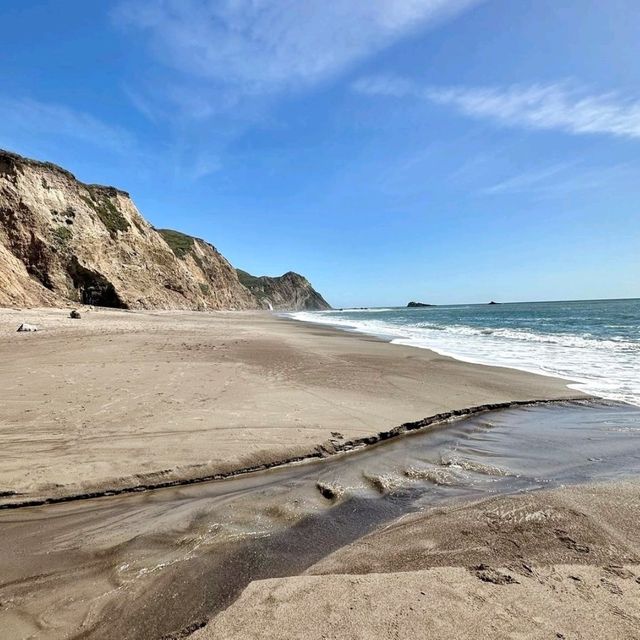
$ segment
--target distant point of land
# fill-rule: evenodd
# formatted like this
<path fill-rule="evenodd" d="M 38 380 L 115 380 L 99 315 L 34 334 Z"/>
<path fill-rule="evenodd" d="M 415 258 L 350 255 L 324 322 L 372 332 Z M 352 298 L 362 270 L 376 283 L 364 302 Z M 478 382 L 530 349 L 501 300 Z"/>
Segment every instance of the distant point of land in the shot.
<path fill-rule="evenodd" d="M 432 307 L 436 305 L 419 302 L 412 301 L 407 304 L 407 308 L 413 308 Z"/>

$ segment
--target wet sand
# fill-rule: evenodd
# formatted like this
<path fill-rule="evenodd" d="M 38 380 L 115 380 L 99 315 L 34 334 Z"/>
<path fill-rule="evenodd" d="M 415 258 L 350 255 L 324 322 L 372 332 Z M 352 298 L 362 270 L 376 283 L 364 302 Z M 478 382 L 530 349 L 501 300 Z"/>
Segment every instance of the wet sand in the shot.
<path fill-rule="evenodd" d="M 0 311 L 0 387 L 4 392 L 0 410 L 0 448 L 4 454 L 0 472 L 0 503 L 9 503 L 159 484 L 184 479 L 202 477 L 318 453 L 318 444 L 330 451 L 337 432 L 342 440 L 361 438 L 439 413 L 489 403 L 581 396 L 563 381 L 507 369 L 467 364 L 424 350 L 392 345 L 376 339 L 277 318 L 267 313 L 124 312 L 111 310 L 82 311 L 82 320 L 69 319 L 67 310 L 4 310 Z M 21 321 L 38 325 L 40 332 L 23 334 L 14 332 Z"/>
<path fill-rule="evenodd" d="M 515 584 L 501 575 L 506 571 L 540 570 L 562 564 L 636 564 L 638 486 L 619 481 L 629 475 L 640 475 L 640 408 L 582 401 L 495 411 L 437 425 L 346 454 L 218 481 L 146 492 L 0 512 L 0 626 L 11 638 L 141 640 L 182 637 L 210 621 L 211 628 L 238 638 L 257 638 L 287 611 L 299 627 L 279 623 L 266 637 L 297 637 L 326 632 L 326 637 L 353 637 L 353 617 L 339 608 L 347 600 L 329 601 L 345 585 L 354 598 L 370 598 L 369 607 L 391 621 L 406 594 L 400 590 L 416 580 L 412 573 L 433 568 L 479 570 L 482 583 L 497 579 L 501 586 Z M 390 589 L 400 600 L 389 603 L 368 590 L 372 578 L 351 584 L 343 575 L 394 573 Z M 296 596 L 297 575 L 330 575 L 318 583 L 320 609 L 310 609 L 316 617 L 309 623 L 309 603 Z M 589 480 L 617 482 L 595 502 L 583 486 L 569 502 L 566 489 L 531 493 L 537 489 Z M 268 596 L 278 585 L 262 579 L 285 578 L 286 604 Z M 269 592 L 258 608 L 240 603 L 262 587 Z M 446 609 L 453 594 L 435 590 L 436 603 Z M 336 610 L 331 628 L 321 626 L 322 612 Z M 531 602 L 530 615 L 545 618 L 540 602 Z M 635 611 L 621 600 L 624 613 Z M 385 578 L 374 578 L 385 588 Z"/>
<path fill-rule="evenodd" d="M 253 582 L 236 602 L 193 635 L 193 640 L 231 640 L 269 638 L 285 640 L 431 638 L 629 639 L 640 639 L 640 533 L 636 524 L 640 508 L 640 485 L 636 481 L 558 489 L 513 496 L 503 496 L 468 504 L 451 505 L 408 516 L 341 549 L 310 568 L 306 575 Z"/>

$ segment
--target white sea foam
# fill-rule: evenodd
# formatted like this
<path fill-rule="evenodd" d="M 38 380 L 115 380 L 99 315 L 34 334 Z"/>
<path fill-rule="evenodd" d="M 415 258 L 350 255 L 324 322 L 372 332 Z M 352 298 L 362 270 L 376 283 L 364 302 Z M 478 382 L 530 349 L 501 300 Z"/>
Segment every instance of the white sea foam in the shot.
<path fill-rule="evenodd" d="M 640 405 L 640 344 L 617 336 L 606 339 L 599 339 L 588 334 L 554 334 L 514 328 L 481 328 L 459 325 L 445 326 L 427 323 L 397 324 L 374 319 L 350 319 L 334 313 L 320 312 L 297 312 L 289 315 L 298 320 L 331 325 L 345 329 L 379 336 L 388 339 L 393 343 L 427 349 L 468 362 L 508 367 L 568 379 L 570 387 L 601 397 Z"/>

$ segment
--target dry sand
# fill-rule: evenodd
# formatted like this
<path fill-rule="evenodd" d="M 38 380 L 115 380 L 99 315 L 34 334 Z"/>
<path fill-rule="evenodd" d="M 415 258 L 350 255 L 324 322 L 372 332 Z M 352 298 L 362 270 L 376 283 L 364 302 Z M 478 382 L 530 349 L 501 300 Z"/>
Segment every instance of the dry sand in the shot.
<path fill-rule="evenodd" d="M 505 369 L 470 365 L 428 351 L 386 344 L 380 340 L 280 319 L 266 313 L 134 313 L 103 310 L 84 312 L 81 320 L 70 320 L 67 310 L 0 310 L 0 447 L 4 455 L 0 473 L 0 499 L 5 503 L 191 477 L 307 454 L 339 432 L 351 440 L 442 412 L 488 403 L 578 397 L 563 381 Z M 449 505 L 406 516 L 328 555 L 299 576 L 252 582 L 235 602 L 192 636 L 194 640 L 270 638 L 294 639 L 499 638 L 640 638 L 640 483 L 630 482 L 565 488 Z M 36 324 L 42 330 L 34 334 L 14 333 L 21 321 Z M 29 591 L 30 580 L 54 580 L 28 574 L 23 587 Z M 187 607 L 188 602 L 157 603 L 157 606 Z"/>
<path fill-rule="evenodd" d="M 640 509 L 640 485 L 636 481 L 608 485 L 575 487 L 486 500 L 475 504 L 443 507 L 407 517 L 338 551 L 308 570 L 309 575 L 252 582 L 235 603 L 193 636 L 193 640 L 243 640 L 263 638 L 288 640 L 461 638 L 640 639 L 640 531 L 637 526 Z"/>
<path fill-rule="evenodd" d="M 69 310 L 4 310 L 0 311 L 0 448 L 4 454 L 0 473 L 0 501 L 6 503 L 194 477 L 307 454 L 337 431 L 349 439 L 365 436 L 444 411 L 495 402 L 580 396 L 560 380 L 507 369 L 467 364 L 424 350 L 387 344 L 376 339 L 281 319 L 261 312 L 129 312 L 105 310 L 82 311 L 82 320 L 69 319 Z M 15 333 L 21 321 L 38 325 L 38 333 Z"/>

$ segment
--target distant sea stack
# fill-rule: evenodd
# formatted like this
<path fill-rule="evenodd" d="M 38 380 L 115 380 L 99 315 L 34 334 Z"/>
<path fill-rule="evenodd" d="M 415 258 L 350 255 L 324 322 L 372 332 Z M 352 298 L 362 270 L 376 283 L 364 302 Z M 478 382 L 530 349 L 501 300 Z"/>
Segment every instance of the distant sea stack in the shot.
<path fill-rule="evenodd" d="M 328 304 L 303 277 L 290 273 L 278 279 L 262 293 L 255 294 L 241 282 L 235 269 L 214 246 L 204 240 L 169 229 L 157 230 L 144 219 L 127 193 L 117 188 L 83 183 L 66 170 L 50 163 L 32 160 L 0 149 L 0 306 L 62 306 L 72 303 L 131 309 L 247 309 L 274 308 L 290 310 L 328 308 Z"/>
<path fill-rule="evenodd" d="M 487 304 L 490 305 L 495 305 L 500 304 L 500 303 L 493 301 L 491 301 Z"/>
<path fill-rule="evenodd" d="M 424 303 L 420 302 L 412 301 L 407 304 L 407 308 L 417 308 L 432 307 L 436 305 Z"/>

